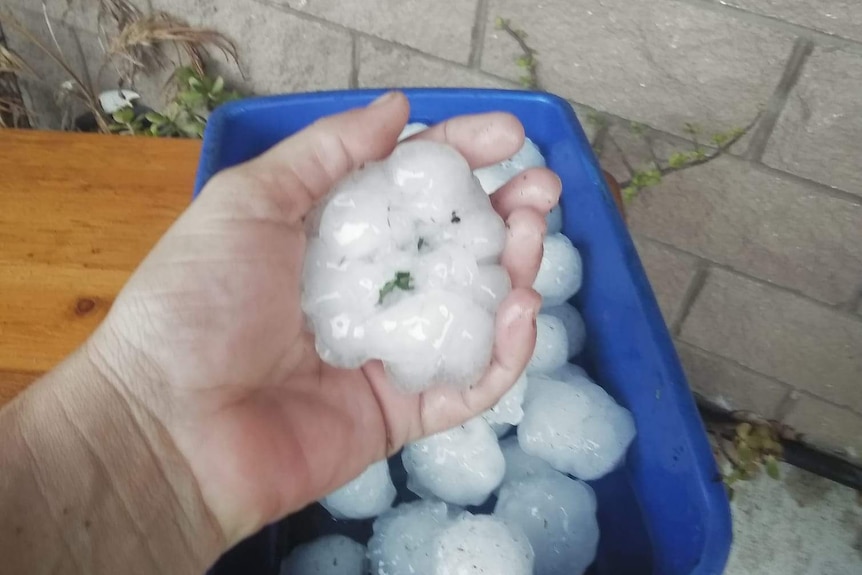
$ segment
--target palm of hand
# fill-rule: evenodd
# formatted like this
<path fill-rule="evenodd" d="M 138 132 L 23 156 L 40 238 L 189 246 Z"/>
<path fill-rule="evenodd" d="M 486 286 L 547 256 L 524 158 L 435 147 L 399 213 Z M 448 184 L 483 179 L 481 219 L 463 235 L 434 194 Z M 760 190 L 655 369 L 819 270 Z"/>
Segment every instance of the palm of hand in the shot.
<path fill-rule="evenodd" d="M 261 526 L 320 497 L 344 483 L 374 461 L 392 453 L 407 441 L 450 427 L 488 408 L 515 381 L 532 351 L 537 296 L 529 289 L 540 259 L 543 217 L 559 195 L 558 182 L 539 172 L 500 194 L 496 207 L 508 222 L 511 240 L 503 259 L 516 288 L 500 309 L 494 363 L 476 388 L 463 392 L 441 387 L 417 396 L 402 395 L 388 383 L 379 362 L 371 362 L 357 370 L 337 370 L 322 363 L 314 349 L 313 338 L 304 332 L 299 300 L 305 239 L 300 216 L 350 166 L 388 153 L 407 117 L 404 99 L 389 104 L 379 144 L 366 152 L 373 155 L 333 170 L 320 161 L 321 150 L 331 141 L 307 143 L 324 173 L 319 192 L 306 174 L 287 183 L 305 188 L 296 199 L 285 200 L 284 175 L 261 178 L 277 149 L 258 160 L 254 170 L 235 169 L 213 179 L 201 196 L 162 239 L 120 295 L 108 321 L 109 330 L 142 356 L 146 372 L 154 374 L 161 385 L 131 387 L 127 391 L 161 420 L 198 479 L 203 495 L 230 541 L 236 541 Z M 492 150 L 486 164 L 511 155 L 520 141 Z M 458 140 L 458 122 L 447 127 L 427 135 Z M 349 155 L 348 126 L 342 126 L 338 146 Z M 381 115 L 381 110 L 370 108 L 350 114 Z M 360 145 L 368 148 L 368 129 Z M 512 130 L 511 120 L 499 128 Z"/>

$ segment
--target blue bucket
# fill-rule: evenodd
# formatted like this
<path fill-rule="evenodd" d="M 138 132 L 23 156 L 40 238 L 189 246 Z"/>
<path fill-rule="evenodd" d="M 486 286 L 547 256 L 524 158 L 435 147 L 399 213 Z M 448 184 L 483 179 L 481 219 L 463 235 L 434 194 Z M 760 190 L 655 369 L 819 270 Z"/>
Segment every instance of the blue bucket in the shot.
<path fill-rule="evenodd" d="M 574 301 L 584 318 L 590 338 L 579 362 L 602 387 L 634 414 L 638 432 L 624 467 L 593 483 L 598 499 L 598 516 L 601 532 L 597 558 L 589 573 L 600 575 L 705 575 L 722 573 L 732 543 L 729 504 L 701 422 L 670 337 L 629 234 L 608 189 L 588 141 L 569 103 L 546 93 L 474 89 L 405 89 L 411 104 L 411 121 L 433 124 L 456 115 L 505 110 L 517 116 L 563 182 L 563 231 L 580 251 L 585 269 L 583 286 Z M 382 93 L 378 89 L 290 95 L 246 100 L 224 105 L 211 116 L 205 135 L 194 194 L 218 171 L 250 159 L 322 117 L 365 105 Z M 315 505 L 237 546 L 212 569 L 215 575 L 277 572 L 280 553 L 294 544 L 334 531 L 367 538 L 370 522 L 333 522 Z"/>

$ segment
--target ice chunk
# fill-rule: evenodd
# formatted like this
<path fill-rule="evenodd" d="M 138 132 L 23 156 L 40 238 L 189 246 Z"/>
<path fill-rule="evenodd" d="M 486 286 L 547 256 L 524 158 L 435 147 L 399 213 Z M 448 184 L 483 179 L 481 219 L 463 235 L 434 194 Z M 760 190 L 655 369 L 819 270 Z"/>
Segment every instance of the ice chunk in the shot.
<path fill-rule="evenodd" d="M 514 428 L 514 426 L 510 424 L 490 423 L 489 421 L 489 425 L 494 432 L 498 438 L 502 438 Z"/>
<path fill-rule="evenodd" d="M 573 378 L 589 378 L 585 370 L 576 364 L 568 363 L 567 364 L 556 370 L 548 375 L 552 378 L 562 381 L 566 381 Z"/>
<path fill-rule="evenodd" d="M 549 464 L 541 458 L 526 454 L 520 447 L 517 436 L 511 436 L 500 441 L 500 448 L 505 459 L 506 469 L 502 484 L 509 482 L 518 481 L 535 476 L 545 474 L 557 474 L 558 472 Z"/>
<path fill-rule="evenodd" d="M 463 209 L 465 200 L 472 192 L 475 184 L 466 161 L 454 148 L 436 143 L 421 140 L 405 142 L 396 147 L 389 159 L 385 162 L 390 178 L 395 182 L 398 192 L 393 198 L 394 204 L 409 210 L 414 217 L 425 222 L 437 224 L 450 223 L 453 213 Z"/>
<path fill-rule="evenodd" d="M 419 575 L 432 573 L 432 542 L 439 532 L 450 522 L 449 511 L 444 502 L 427 500 L 402 504 L 378 517 L 373 523 L 373 534 L 368 544 L 368 554 L 370 561 L 372 575 Z"/>
<path fill-rule="evenodd" d="M 342 535 L 327 535 L 308 543 L 297 546 L 282 563 L 279 575 L 365 575 L 368 570 L 366 554 L 366 550 L 364 546 Z"/>
<path fill-rule="evenodd" d="M 518 379 L 515 383 L 500 399 L 494 406 L 483 414 L 484 419 L 490 424 L 504 424 L 517 425 L 523 419 L 523 411 L 522 406 L 527 387 L 527 377 L 525 372 Z"/>
<path fill-rule="evenodd" d="M 373 313 L 379 301 L 380 290 L 392 276 L 394 272 L 389 265 L 370 263 L 359 260 L 349 260 L 339 255 L 337 251 L 328 247 L 320 239 L 312 239 L 307 247 L 303 273 L 304 285 L 301 304 L 304 312 L 313 316 L 332 316 L 346 312 L 363 318 Z M 407 262 L 399 271 L 410 271 Z"/>
<path fill-rule="evenodd" d="M 382 360 L 388 371 L 405 390 L 415 392 L 425 389 L 438 377 L 450 384 L 464 386 L 475 383 L 490 363 L 492 349 L 486 343 L 493 341 L 494 323 L 492 315 L 469 300 L 453 293 L 438 290 L 419 294 L 405 299 L 379 313 L 368 321 L 366 333 L 367 348 L 371 355 Z"/>
<path fill-rule="evenodd" d="M 499 306 L 511 290 L 511 280 L 507 271 L 502 266 L 496 265 L 483 265 L 478 267 L 478 274 L 472 286 L 472 299 L 490 311 L 495 312 Z"/>
<path fill-rule="evenodd" d="M 582 280 L 582 264 L 580 254 L 567 237 L 561 234 L 547 235 L 544 241 L 544 250 L 541 265 L 533 287 L 543 298 L 543 307 L 549 307 L 558 306 L 576 294 L 580 288 Z"/>
<path fill-rule="evenodd" d="M 568 360 L 580 354 L 583 349 L 586 338 L 586 328 L 582 317 L 580 313 L 575 307 L 568 303 L 565 303 L 558 306 L 548 307 L 542 309 L 543 314 L 551 315 L 560 319 L 565 327 L 568 340 Z"/>
<path fill-rule="evenodd" d="M 302 308 L 315 335 L 315 347 L 324 361 L 339 368 L 355 368 L 372 359 L 382 360 L 393 383 L 404 392 L 417 393 L 437 382 L 463 387 L 475 384 L 489 365 L 494 338 L 494 313 L 512 286 L 506 270 L 497 264 L 505 242 L 505 225 L 472 175 L 465 159 L 453 148 L 440 143 L 418 140 L 399 145 L 387 161 L 368 164 L 343 179 L 304 223 L 309 240 L 303 270 Z"/>
<path fill-rule="evenodd" d="M 408 475 L 407 488 L 421 496 L 427 497 L 431 494 L 445 501 L 459 505 L 481 505 L 502 481 L 505 470 L 505 462 L 497 441 L 497 437 L 483 418 L 477 417 L 461 425 L 407 445 L 402 452 L 402 460 Z"/>
<path fill-rule="evenodd" d="M 360 258 L 387 250 L 391 243 L 391 230 L 388 219 L 389 201 L 385 195 L 356 189 L 343 184 L 332 193 L 333 195 L 323 210 L 320 221 L 318 233 L 324 244 L 333 249 L 341 256 L 351 258 Z"/>
<path fill-rule="evenodd" d="M 537 146 L 527 137 L 523 146 L 513 157 L 498 164 L 475 170 L 474 174 L 480 183 L 485 192 L 489 194 L 493 193 L 518 174 L 529 168 L 546 166 L 545 160 Z"/>
<path fill-rule="evenodd" d="M 423 131 L 428 128 L 428 125 L 420 122 L 414 122 L 412 123 L 408 123 L 402 131 L 398 138 L 399 142 L 411 137 L 412 136 Z"/>
<path fill-rule="evenodd" d="M 562 210 L 558 204 L 547 214 L 546 219 L 547 228 L 546 233 L 550 235 L 562 232 L 563 221 Z"/>
<path fill-rule="evenodd" d="M 525 533 L 517 525 L 509 524 L 497 517 L 485 515 L 475 515 L 465 512 L 439 533 L 433 543 L 433 575 L 533 575 L 534 553 Z"/>
<path fill-rule="evenodd" d="M 501 218 L 494 211 L 473 211 L 461 214 L 453 212 L 450 225 L 446 228 L 445 239 L 453 242 L 467 249 L 479 263 L 498 263 L 499 259 L 504 247 L 506 238 L 506 228 Z"/>
<path fill-rule="evenodd" d="M 508 523 L 520 526 L 526 534 L 535 553 L 535 575 L 580 575 L 594 560 L 600 531 L 596 519 L 596 500 L 592 489 L 586 484 L 558 473 L 535 475 L 522 480 L 505 483 L 500 491 L 494 514 Z"/>
<path fill-rule="evenodd" d="M 372 464 L 360 475 L 342 487 L 326 496 L 319 502 L 337 519 L 363 519 L 377 516 L 391 507 L 396 495 L 396 490 L 391 479 L 387 460 L 382 460 Z"/>
<path fill-rule="evenodd" d="M 601 388 L 585 378 L 575 379 L 565 382 L 546 380 L 535 382 L 531 379 L 528 397 L 525 403 L 525 415 L 518 429 L 519 444 L 526 453 L 540 457 L 562 472 L 571 474 L 583 480 L 599 479 L 619 465 L 635 435 L 634 421 L 629 411 L 619 405 Z"/>
<path fill-rule="evenodd" d="M 563 366 L 567 362 L 568 346 L 567 336 L 564 324 L 559 318 L 542 313 L 537 316 L 536 321 L 537 334 L 536 343 L 533 354 L 527 367 L 527 373 L 531 375 L 551 372 Z"/>

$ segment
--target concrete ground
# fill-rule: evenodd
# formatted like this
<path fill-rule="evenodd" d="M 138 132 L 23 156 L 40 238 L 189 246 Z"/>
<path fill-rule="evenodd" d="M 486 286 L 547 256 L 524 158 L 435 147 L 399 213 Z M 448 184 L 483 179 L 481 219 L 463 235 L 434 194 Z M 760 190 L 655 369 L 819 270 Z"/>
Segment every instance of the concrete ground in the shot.
<path fill-rule="evenodd" d="M 517 87 L 525 71 L 515 63 L 522 51 L 515 39 L 495 26 L 498 17 L 526 33 L 526 41 L 537 53 L 539 85 L 568 99 L 574 104 L 606 168 L 623 182 L 645 175 L 655 161 L 667 169 L 675 152 L 692 152 L 713 136 L 755 124 L 718 160 L 663 176 L 660 183 L 632 194 L 628 221 L 694 390 L 707 400 L 730 410 L 749 410 L 792 426 L 811 444 L 857 463 L 862 462 L 862 1 L 842 0 L 371 0 L 352 2 L 321 0 L 143 0 L 137 4 L 170 11 L 196 24 L 221 30 L 237 41 L 244 77 L 228 64 L 218 67 L 232 83 L 253 94 L 386 86 L 442 86 Z M 852 493 L 790 470 L 780 490 L 764 479 L 738 493 L 737 542 L 728 573 L 862 573 L 860 518 Z M 96 34 L 95 0 L 47 0 L 46 5 L 56 35 L 72 63 L 83 68 L 105 89 L 116 81 Z M 22 83 L 41 127 L 58 126 L 60 116 L 52 94 L 65 77 L 7 29 L 11 43 L 47 81 Z M 47 37 L 38 0 L 4 0 L 20 20 Z M 160 83 L 142 80 L 140 89 L 157 99 Z"/>

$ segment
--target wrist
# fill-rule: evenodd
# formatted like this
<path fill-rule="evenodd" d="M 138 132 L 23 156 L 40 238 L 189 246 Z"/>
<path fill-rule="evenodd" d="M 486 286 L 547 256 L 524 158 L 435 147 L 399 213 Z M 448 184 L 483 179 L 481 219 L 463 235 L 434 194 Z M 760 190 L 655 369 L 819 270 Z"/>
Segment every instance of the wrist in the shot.
<path fill-rule="evenodd" d="M 65 565 L 81 572 L 108 573 L 127 571 L 129 564 L 147 565 L 146 570 L 199 574 L 211 564 L 223 549 L 223 537 L 202 498 L 196 480 L 159 420 L 118 386 L 115 376 L 100 365 L 99 354 L 110 353 L 110 348 L 91 340 L 25 393 L 3 413 L 25 452 L 2 465 L 23 478 L 29 475 L 36 484 L 45 516 L 20 518 L 23 528 L 33 532 L 39 521 L 49 523 L 55 540 L 33 541 L 38 562 L 38 547 L 66 547 Z"/>

